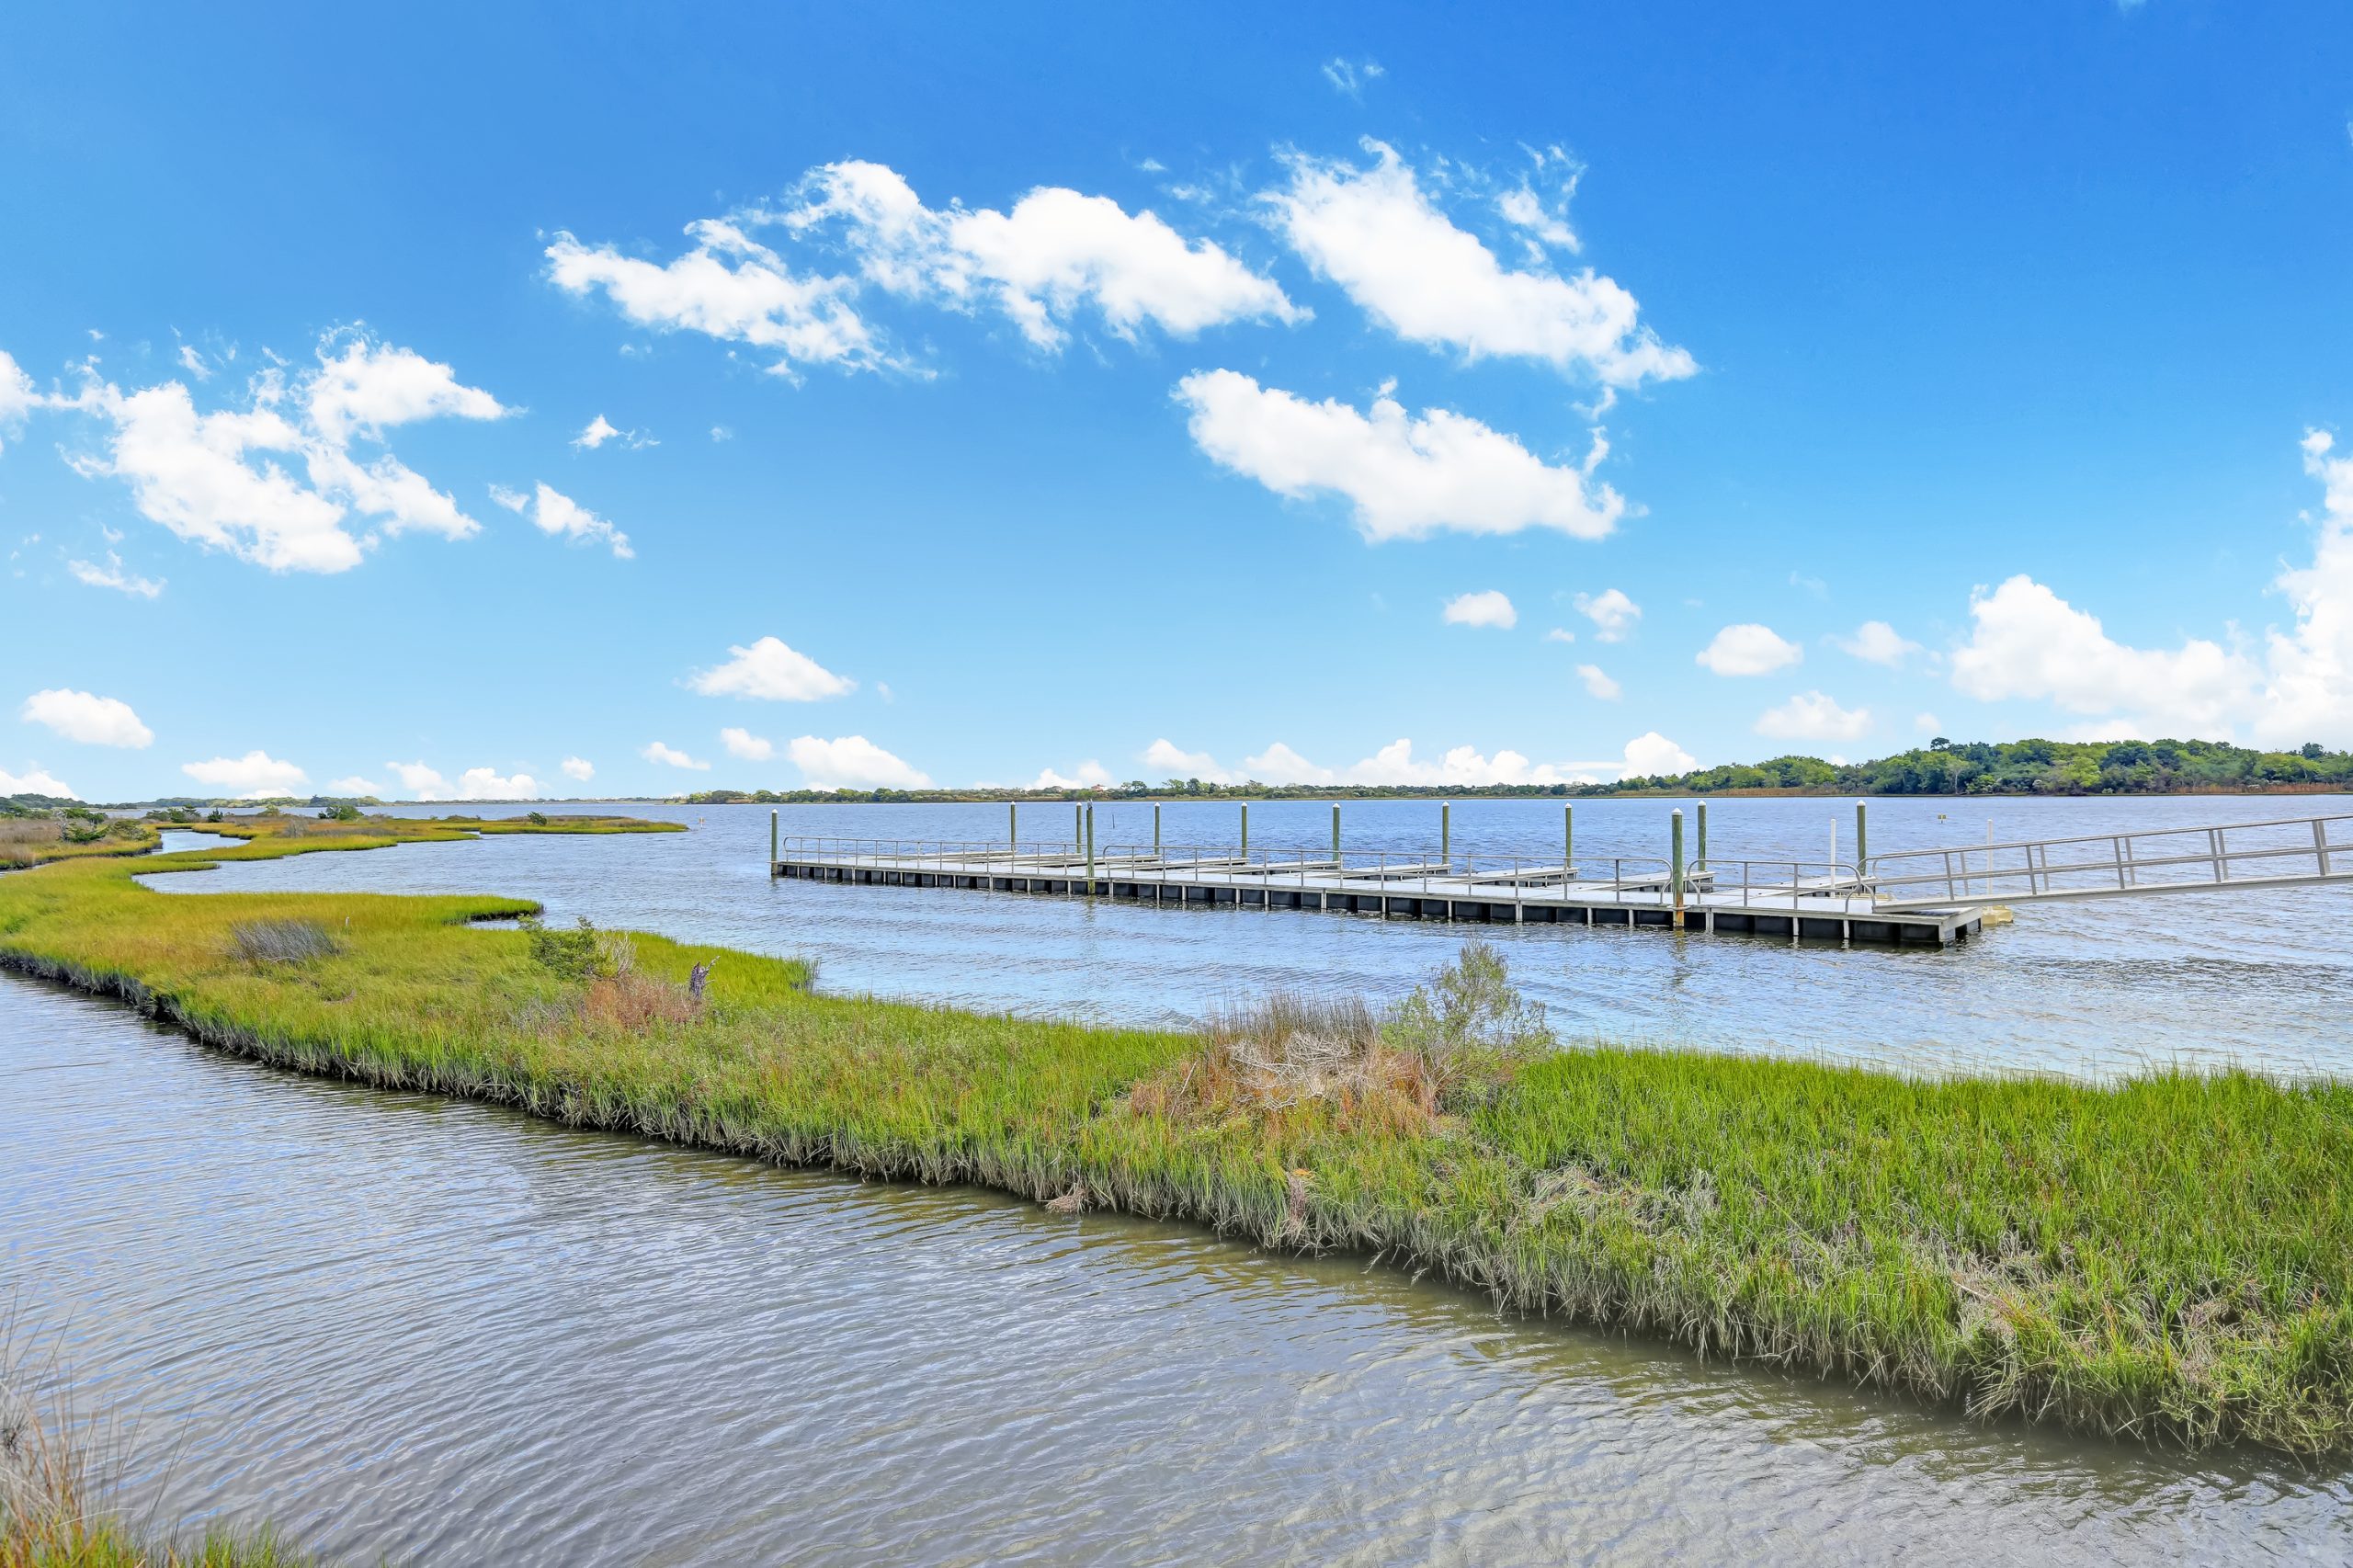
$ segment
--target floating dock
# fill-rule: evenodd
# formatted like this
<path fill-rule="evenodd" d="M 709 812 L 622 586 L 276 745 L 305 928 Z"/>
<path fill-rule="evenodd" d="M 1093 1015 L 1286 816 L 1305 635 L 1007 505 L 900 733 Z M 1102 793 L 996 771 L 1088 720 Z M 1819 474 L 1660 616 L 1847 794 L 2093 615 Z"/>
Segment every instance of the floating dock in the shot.
<path fill-rule="evenodd" d="M 1668 928 L 1774 937 L 1942 947 L 1979 935 L 1986 909 L 2026 903 L 2184 892 L 2258 891 L 2353 881 L 2353 815 L 1868 854 L 1868 814 L 1857 807 L 1852 860 L 1716 858 L 1709 855 L 1706 806 L 1699 806 L 1696 853 L 1686 859 L 1683 812 L 1671 813 L 1666 857 L 1577 858 L 1571 811 L 1563 810 L 1562 844 L 1552 857 L 1461 856 L 1451 849 L 1449 812 L 1441 809 L 1439 846 L 1427 853 L 1343 851 L 1336 807 L 1329 849 L 1252 849 L 1245 808 L 1239 844 L 1219 846 L 1163 845 L 1156 835 L 1152 846 L 1097 846 L 1091 808 L 1077 809 L 1071 841 L 1022 842 L 1009 813 L 1007 839 L 993 843 L 779 836 L 772 812 L 770 876 L 843 883 L 1111 898 L 1153 903 L 1339 912 L 1392 919 Z"/>

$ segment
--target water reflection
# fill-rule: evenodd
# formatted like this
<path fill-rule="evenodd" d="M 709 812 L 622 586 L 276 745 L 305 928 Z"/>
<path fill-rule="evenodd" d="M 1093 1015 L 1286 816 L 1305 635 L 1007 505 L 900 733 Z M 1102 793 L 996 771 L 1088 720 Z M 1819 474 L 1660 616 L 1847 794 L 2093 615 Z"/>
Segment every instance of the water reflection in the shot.
<path fill-rule="evenodd" d="M 139 1411 L 153 1462 L 130 1475 L 136 1509 L 283 1521 L 311 1543 L 368 1561 L 572 1564 L 830 1561 L 2110 1562 L 2343 1561 L 2353 1486 L 2238 1453 L 2201 1461 L 1955 1418 L 1811 1381 L 1705 1364 L 1660 1346 L 1494 1314 L 1481 1301 L 1350 1258 L 1282 1259 L 1179 1228 L 1095 1216 L 1068 1221 L 983 1192 L 867 1185 L 540 1124 L 502 1111 L 291 1076 L 210 1055 L 114 1006 L 8 978 L 0 994 L 0 1259 L 25 1316 L 59 1325 L 86 1406 Z"/>

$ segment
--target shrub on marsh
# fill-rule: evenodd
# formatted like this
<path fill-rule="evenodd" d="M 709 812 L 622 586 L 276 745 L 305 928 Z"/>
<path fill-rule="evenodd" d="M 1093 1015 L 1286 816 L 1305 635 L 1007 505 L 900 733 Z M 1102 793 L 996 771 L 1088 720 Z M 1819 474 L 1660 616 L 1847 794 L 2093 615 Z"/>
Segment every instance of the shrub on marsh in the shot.
<path fill-rule="evenodd" d="M 1239 1112 L 1326 1108 L 1345 1125 L 1418 1133 L 1499 1089 L 1519 1062 L 1555 1045 L 1540 1005 L 1529 1003 L 1510 985 L 1506 962 L 1487 943 L 1474 941 L 1396 1006 L 1378 1012 L 1358 996 L 1318 997 L 1282 993 L 1218 1011 L 1206 1024 L 1207 1049 L 1193 1064 L 1139 1085 L 1129 1096 L 1132 1110 L 1182 1119 L 1216 1119 Z"/>
<path fill-rule="evenodd" d="M 231 949 L 233 956 L 251 965 L 300 964 L 328 957 L 338 950 L 338 944 L 317 921 L 302 919 L 241 921 L 231 927 Z"/>

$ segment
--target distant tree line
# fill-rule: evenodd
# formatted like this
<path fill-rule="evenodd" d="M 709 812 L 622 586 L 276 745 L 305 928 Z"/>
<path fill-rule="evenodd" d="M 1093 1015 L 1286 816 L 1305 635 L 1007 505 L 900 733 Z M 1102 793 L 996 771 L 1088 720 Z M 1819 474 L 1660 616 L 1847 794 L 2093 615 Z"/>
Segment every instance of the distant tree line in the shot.
<path fill-rule="evenodd" d="M 1268 785 L 1253 779 L 1233 784 L 1172 778 L 1155 786 L 1140 779 L 1090 789 L 707 790 L 685 797 L 687 803 L 818 803 L 1029 801 L 1121 799 L 1353 799 L 1588 798 L 1633 793 L 1701 794 L 1748 791 L 1834 795 L 2086 795 L 2353 788 L 2353 752 L 2332 751 L 2314 742 L 2293 751 L 2261 751 L 2220 742 L 2164 740 L 2082 743 L 2031 739 L 2005 743 L 1956 743 L 1939 736 L 1924 746 L 1874 760 L 1843 764 L 1798 754 L 1670 775 L 1638 776 L 1609 784 L 1430 786 Z"/>
<path fill-rule="evenodd" d="M 1939 736 L 1924 747 L 1859 764 L 1836 764 L 1808 756 L 1783 756 L 1755 764 L 1726 765 L 1681 774 L 1631 778 L 1584 793 L 1655 792 L 1702 793 L 1765 790 L 1808 793 L 1876 795 L 2032 794 L 2054 795 L 2143 794 L 2353 786 L 2353 754 L 2310 743 L 2294 751 L 2260 751 L 2219 742 L 2166 740 L 2083 743 L 2029 739 L 2003 744 L 1954 742 Z"/>

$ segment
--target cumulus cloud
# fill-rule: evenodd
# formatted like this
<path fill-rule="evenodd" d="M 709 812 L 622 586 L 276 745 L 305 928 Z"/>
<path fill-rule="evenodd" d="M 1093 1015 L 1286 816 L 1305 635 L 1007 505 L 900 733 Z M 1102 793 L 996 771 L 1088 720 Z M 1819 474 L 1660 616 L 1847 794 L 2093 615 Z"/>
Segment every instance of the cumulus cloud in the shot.
<path fill-rule="evenodd" d="M 577 297 L 601 291 L 627 320 L 665 331 L 691 331 L 775 353 L 770 369 L 790 375 L 800 364 L 871 369 L 895 363 L 856 309 L 857 278 L 797 273 L 783 258 L 727 220 L 704 220 L 686 226 L 692 248 L 663 265 L 624 256 L 613 245 L 589 246 L 561 232 L 546 249 L 551 281 Z"/>
<path fill-rule="evenodd" d="M 1860 625 L 1852 636 L 1834 639 L 1835 644 L 1842 651 L 1856 658 L 1892 668 L 1900 667 L 1908 656 L 1924 651 L 1920 644 L 1904 638 L 1885 620 L 1870 620 Z"/>
<path fill-rule="evenodd" d="M 1588 694 L 1597 699 L 1608 701 L 1618 700 L 1623 693 L 1620 685 L 1597 665 L 1591 664 L 1581 664 L 1575 666 L 1575 671 Z"/>
<path fill-rule="evenodd" d="M 1798 694 L 1760 715 L 1754 727 L 1758 734 L 1779 739 L 1823 741 L 1855 741 L 1870 732 L 1872 720 L 1869 709 L 1845 709 L 1818 689 Z"/>
<path fill-rule="evenodd" d="M 1971 598 L 1971 640 L 1951 655 L 1951 681 L 1963 695 L 1985 701 L 2017 698 L 2047 699 L 2067 711 L 2083 714 L 2130 714 L 2167 733 L 2210 737 L 2228 735 L 2234 717 L 2252 709 L 2261 676 L 2253 660 L 2211 641 L 2191 638 L 2175 651 L 2131 648 L 2109 637 L 2097 618 L 2069 604 L 2047 585 L 2018 574 L 1989 592 L 1980 588 Z"/>
<path fill-rule="evenodd" d="M 1801 662 L 1803 649 L 1758 623 L 1741 623 L 1724 627 L 1697 656 L 1696 663 L 1720 676 L 1756 677 Z"/>
<path fill-rule="evenodd" d="M 1006 210 L 926 206 L 902 175 L 882 165 L 851 160 L 814 169 L 802 184 L 803 201 L 774 216 L 794 232 L 837 231 L 870 280 L 890 292 L 961 309 L 990 302 L 1010 318 L 1031 346 L 1049 351 L 1063 346 L 1073 320 L 1092 309 L 1116 336 L 1133 341 L 1146 323 L 1180 338 L 1228 322 L 1258 319 L 1295 322 L 1307 316 L 1275 285 L 1210 240 L 1188 241 L 1151 210 L 1130 213 L 1110 199 L 1054 187 L 1034 188 Z"/>
<path fill-rule="evenodd" d="M 1386 392 L 1375 398 L 1368 414 L 1333 399 L 1313 403 L 1229 369 L 1188 374 L 1175 389 L 1195 443 L 1212 460 L 1290 499 L 1334 494 L 1352 503 L 1356 525 L 1368 540 L 1421 538 L 1440 530 L 1495 535 L 1542 528 L 1586 540 L 1607 536 L 1625 511 L 1625 502 L 1609 485 L 1591 483 L 1590 466 L 1550 465 L 1512 437 L 1468 416 L 1436 408 L 1414 416 Z"/>
<path fill-rule="evenodd" d="M 1544 638 L 1545 642 L 1565 644 L 1574 644 L 1577 635 L 1564 628 L 1555 627 L 1546 632 Z"/>
<path fill-rule="evenodd" d="M 0 351 L 0 435 L 11 434 L 21 423 L 26 415 L 44 401 L 32 381 L 7 352 Z"/>
<path fill-rule="evenodd" d="M 1077 790 L 1108 787 L 1115 781 L 1098 761 L 1090 759 L 1078 766 L 1074 776 L 1064 776 L 1051 767 L 1044 768 L 1028 788 L 1034 790 Z"/>
<path fill-rule="evenodd" d="M 51 404 L 93 415 L 109 427 L 103 454 L 77 459 L 74 466 L 86 477 L 112 476 L 125 482 L 141 514 L 188 540 L 277 571 L 342 572 L 358 565 L 381 539 L 416 530 L 460 540 L 480 528 L 451 498 L 381 448 L 392 427 L 431 418 L 496 419 L 509 412 L 487 392 L 460 383 L 450 368 L 350 329 L 322 337 L 313 368 L 290 376 L 276 364 L 249 382 L 244 406 L 199 412 L 187 384 L 174 380 L 128 392 L 92 375 L 74 397 L 50 399 Z"/>
<path fill-rule="evenodd" d="M 560 771 L 566 777 L 576 781 L 585 782 L 592 780 L 597 770 L 591 762 L 576 756 L 567 756 L 560 765 Z"/>
<path fill-rule="evenodd" d="M 1305 318 L 1279 288 L 1209 239 L 1188 240 L 1151 210 L 1131 213 L 1109 199 L 1054 186 L 1034 188 L 1006 210 L 926 206 L 903 175 L 884 165 L 852 159 L 812 169 L 784 205 L 750 209 L 688 225 L 691 250 L 661 265 L 560 234 L 547 249 L 551 281 L 575 295 L 602 290 L 629 319 L 655 328 L 694 331 L 779 353 L 772 368 L 789 373 L 801 364 L 857 369 L 909 369 L 858 312 L 865 288 L 954 310 L 997 309 L 1039 349 L 1058 349 L 1077 319 L 1091 312 L 1116 336 L 1133 340 L 1147 324 L 1179 337 L 1234 320 Z M 801 272 L 754 234 L 772 228 L 797 241 L 831 244 L 854 264 L 852 273 Z"/>
<path fill-rule="evenodd" d="M 383 788 L 376 781 L 356 775 L 335 779 L 330 782 L 328 789 L 334 794 L 345 796 L 380 796 Z"/>
<path fill-rule="evenodd" d="M 299 766 L 271 757 L 264 750 L 254 749 L 241 757 L 217 756 L 210 760 L 183 764 L 180 770 L 196 782 L 207 785 L 220 791 L 245 799 L 294 794 L 307 788 L 309 776 Z"/>
<path fill-rule="evenodd" d="M 1183 753 L 1171 746 L 1162 760 L 1184 759 L 1183 776 L 1221 782 L 1245 778 L 1272 784 L 1455 786 L 1590 783 L 1634 773 L 1681 771 L 1696 766 L 1688 755 L 1654 733 L 1629 743 L 1621 758 L 1540 764 L 1508 747 L 1489 755 L 1472 745 L 1456 745 L 1431 760 L 1416 756 L 1411 739 L 1400 738 L 1351 765 L 1336 768 L 1317 765 L 1287 744 L 1278 742 L 1257 756 L 1245 758 L 1238 774 L 1221 767 L 1208 753 Z M 1076 783 L 1066 780 L 1044 787 L 1071 788 Z"/>
<path fill-rule="evenodd" d="M 509 800 L 537 799 L 544 792 L 537 781 L 525 772 L 502 777 L 488 766 L 465 769 L 454 784 L 437 769 L 421 762 L 404 763 L 392 762 L 386 765 L 400 780 L 408 797 L 418 801 Z"/>
<path fill-rule="evenodd" d="M 659 444 L 656 440 L 634 429 L 623 430 L 615 426 L 600 413 L 569 443 L 576 449 L 596 449 L 611 441 L 618 440 L 628 449 L 637 449 Z"/>
<path fill-rule="evenodd" d="M 761 637 L 748 646 L 730 646 L 730 660 L 689 676 L 688 687 L 701 695 L 790 701 L 813 701 L 843 695 L 854 688 L 855 682 L 831 672 L 772 635 Z"/>
<path fill-rule="evenodd" d="M 1597 640 L 1603 642 L 1621 642 L 1633 631 L 1643 614 L 1642 608 L 1621 590 L 1612 587 L 1597 596 L 1578 593 L 1572 601 L 1574 608 L 1595 624 Z"/>
<path fill-rule="evenodd" d="M 926 789 L 933 782 L 928 776 L 860 734 L 827 739 L 806 734 L 789 742 L 788 756 L 812 789 Z"/>
<path fill-rule="evenodd" d="M 2140 648 L 2111 638 L 2099 619 L 2025 574 L 1972 595 L 1971 637 L 1950 658 L 1951 680 L 1963 695 L 1989 701 L 2007 698 L 2045 699 L 2067 712 L 2098 716 L 2073 733 L 2090 738 L 2163 736 L 2230 739 L 2243 722 L 2257 744 L 2288 747 L 2312 740 L 2339 745 L 2353 744 L 2353 460 L 2335 456 L 2332 436 L 2314 430 L 2301 443 L 2304 471 L 2323 485 L 2310 562 L 2283 570 L 2272 584 L 2295 613 L 2291 628 L 2269 630 L 2256 652 L 2240 644 L 2187 636 L 2177 648 Z"/>
<path fill-rule="evenodd" d="M 2302 446 L 2305 472 L 2324 484 L 2324 503 L 2310 565 L 2285 571 L 2273 585 L 2290 604 L 2296 619 L 2292 631 L 2271 632 L 2267 642 L 2269 676 L 2254 724 L 2256 734 L 2275 744 L 2287 745 L 2318 738 L 2342 745 L 2353 742 L 2353 458 L 2333 456 L 2334 441 L 2326 432 L 2308 434 Z"/>
<path fill-rule="evenodd" d="M 1222 783 L 1232 781 L 1230 777 L 1206 752 L 1187 752 L 1164 737 L 1156 740 L 1142 754 L 1140 759 L 1153 775 L 1161 778 L 1198 778 L 1206 782 Z"/>
<path fill-rule="evenodd" d="M 710 767 L 710 762 L 697 759 L 656 739 L 641 749 L 640 755 L 647 760 L 662 765 L 684 769 L 707 771 Z"/>
<path fill-rule="evenodd" d="M 723 746 L 730 756 L 740 759 L 763 762 L 772 759 L 775 754 L 774 744 L 767 739 L 752 734 L 748 730 L 739 727 L 727 727 L 720 732 Z"/>
<path fill-rule="evenodd" d="M 530 497 L 494 484 L 489 490 L 496 504 L 527 516 L 539 530 L 574 544 L 606 544 L 616 559 L 634 559 L 634 551 L 627 534 L 618 529 L 612 523 L 541 482 Z"/>
<path fill-rule="evenodd" d="M 1679 774 L 1690 771 L 1699 766 L 1697 758 L 1656 731 L 1651 731 L 1627 743 L 1623 753 L 1622 774 L 1628 777 L 1645 777 Z"/>
<path fill-rule="evenodd" d="M 22 722 L 39 723 L 69 739 L 85 744 L 132 749 L 143 748 L 153 743 L 153 734 L 130 706 L 119 699 L 66 688 L 40 690 L 26 699 L 19 711 Z"/>
<path fill-rule="evenodd" d="M 1665 345 L 1640 321 L 1634 295 L 1589 268 L 1563 278 L 1538 265 L 1526 271 L 1507 268 L 1480 238 L 1456 225 L 1427 195 L 1416 174 L 1386 143 L 1367 140 L 1370 165 L 1297 155 L 1289 160 L 1290 185 L 1265 194 L 1289 243 L 1318 275 L 1336 283 L 1367 313 L 1405 341 L 1458 351 L 1465 360 L 1519 357 L 1588 374 L 1613 390 L 1688 376 L 1697 367 L 1688 351 Z"/>
<path fill-rule="evenodd" d="M 25 772 L 17 773 L 0 767 L 0 796 L 32 794 L 75 800 L 82 798 L 69 785 L 36 765 L 28 765 Z"/>
<path fill-rule="evenodd" d="M 105 567 L 79 559 L 68 561 L 68 570 L 76 579 L 88 585 L 113 589 L 131 597 L 153 599 L 159 596 L 166 585 L 164 579 L 153 579 L 129 573 L 119 553 L 108 550 Z"/>
<path fill-rule="evenodd" d="M 1518 612 L 1509 598 L 1499 590 L 1462 594 L 1446 603 L 1442 619 L 1448 624 L 1509 630 L 1517 625 Z"/>

